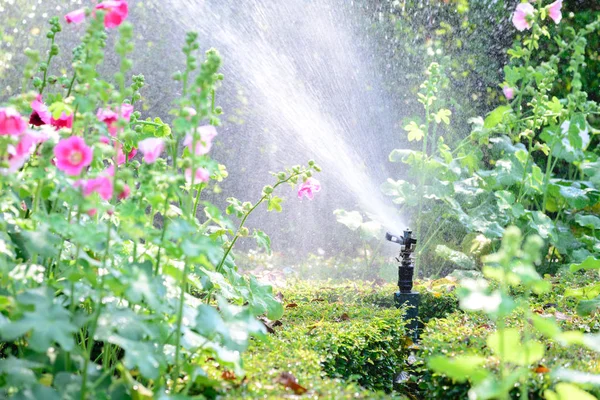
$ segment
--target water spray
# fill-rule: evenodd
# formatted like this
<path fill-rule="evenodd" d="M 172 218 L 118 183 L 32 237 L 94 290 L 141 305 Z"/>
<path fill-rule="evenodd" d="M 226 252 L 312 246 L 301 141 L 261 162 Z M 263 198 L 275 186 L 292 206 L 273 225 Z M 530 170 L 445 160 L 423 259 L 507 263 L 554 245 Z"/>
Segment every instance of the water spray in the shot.
<path fill-rule="evenodd" d="M 406 306 L 406 312 L 404 317 L 407 322 L 407 326 L 410 331 L 412 336 L 416 339 L 417 335 L 418 319 L 418 308 L 420 300 L 420 295 L 417 291 L 412 291 L 414 270 L 413 254 L 416 248 L 417 240 L 413 235 L 412 230 L 406 229 L 400 237 L 386 232 L 386 240 L 401 245 L 400 256 L 395 259 L 400 263 L 398 269 L 398 281 L 399 291 L 395 293 L 394 297 L 397 308 Z"/>

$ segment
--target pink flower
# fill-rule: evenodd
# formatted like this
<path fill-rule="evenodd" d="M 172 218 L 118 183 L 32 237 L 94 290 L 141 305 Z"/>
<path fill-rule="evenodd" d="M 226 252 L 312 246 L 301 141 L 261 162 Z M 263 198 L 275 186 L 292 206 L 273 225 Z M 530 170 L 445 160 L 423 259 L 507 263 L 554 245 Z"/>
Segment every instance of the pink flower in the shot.
<path fill-rule="evenodd" d="M 210 175 L 209 171 L 203 168 L 198 168 L 195 170 L 194 183 L 193 181 L 194 184 L 205 183 L 209 181 L 210 179 Z M 185 170 L 185 177 L 187 182 L 191 185 L 192 183 L 192 170 L 193 169 L 189 168 Z"/>
<path fill-rule="evenodd" d="M 118 113 L 110 109 L 99 109 L 97 113 L 97 118 L 102 122 L 106 123 L 108 129 L 111 136 L 117 136 L 117 122 L 119 118 Z M 129 121 L 131 117 L 133 110 L 133 106 L 129 104 L 121 104 L 121 117 L 127 121 Z"/>
<path fill-rule="evenodd" d="M 111 139 L 105 136 L 101 136 L 103 137 L 100 137 L 99 141 L 104 144 L 109 145 L 110 145 L 111 140 L 109 140 Z"/>
<path fill-rule="evenodd" d="M 68 13 L 64 16 L 66 23 L 71 24 L 71 23 L 75 24 L 79 24 L 83 22 L 84 21 L 86 16 L 85 13 L 85 9 L 81 9 L 75 10 Z"/>
<path fill-rule="evenodd" d="M 563 0 L 558 0 L 554 2 L 547 6 L 548 12 L 549 17 L 556 23 L 554 24 L 559 24 L 562 19 L 562 15 L 561 11 L 562 5 Z"/>
<path fill-rule="evenodd" d="M 193 145 L 194 139 L 193 135 L 189 134 L 185 137 L 183 144 L 188 147 L 190 151 L 196 155 L 204 155 L 211 151 L 213 138 L 217 136 L 217 132 L 215 127 L 211 125 L 206 126 L 202 126 L 198 128 L 199 137 L 196 140 L 195 152 L 193 149 Z"/>
<path fill-rule="evenodd" d="M 322 189 L 319 181 L 311 177 L 301 184 L 298 190 L 298 198 L 302 198 L 304 194 L 310 200 L 314 199 L 314 193 L 318 192 Z"/>
<path fill-rule="evenodd" d="M 149 164 L 153 164 L 163 151 L 165 146 L 164 141 L 160 138 L 148 138 L 143 140 L 138 143 L 138 147 L 144 157 L 144 161 Z"/>
<path fill-rule="evenodd" d="M 531 24 L 529 20 L 533 17 L 534 12 L 534 8 L 531 4 L 527 3 L 520 3 L 516 8 L 515 12 L 514 12 L 512 21 L 517 30 L 522 31 L 526 29 L 531 29 Z"/>
<path fill-rule="evenodd" d="M 83 194 L 86 198 L 95 192 L 104 200 L 108 201 L 112 199 L 113 191 L 113 184 L 112 179 L 108 176 L 100 176 L 95 178 L 89 179 L 79 184 L 83 187 Z"/>
<path fill-rule="evenodd" d="M 133 147 L 130 152 L 129 151 L 127 158 L 128 156 L 128 161 L 131 161 L 136 155 L 138 151 L 137 148 Z"/>
<path fill-rule="evenodd" d="M 121 200 L 125 200 L 130 195 L 131 191 L 130 187 L 126 184 L 125 184 L 122 191 L 118 194 L 118 199 Z"/>
<path fill-rule="evenodd" d="M 73 114 L 68 115 L 64 112 L 62 112 L 60 117 L 57 120 L 53 117 L 51 117 L 51 125 L 55 127 L 56 129 L 67 128 L 72 128 L 73 120 Z"/>
<path fill-rule="evenodd" d="M 29 135 L 27 132 L 18 136 L 19 140 L 16 145 L 11 144 L 7 146 L 8 160 L 7 160 L 9 165 L 8 169 L 2 172 L 13 173 L 17 171 L 22 167 L 33 152 L 38 141 L 37 137 L 33 135 Z"/>
<path fill-rule="evenodd" d="M 104 19 L 104 24 L 106 28 L 111 28 L 118 27 L 127 18 L 128 14 L 128 6 L 127 1 L 123 0 L 106 0 L 97 5 L 96 5 L 95 9 L 103 9 L 106 13 Z"/>
<path fill-rule="evenodd" d="M 64 172 L 68 175 L 75 176 L 81 174 L 82 169 L 90 165 L 93 158 L 93 152 L 91 148 L 87 146 L 83 138 L 77 136 L 73 136 L 62 140 L 54 147 L 54 152 L 56 159 L 56 165 L 58 169 Z"/>
<path fill-rule="evenodd" d="M 32 110 L 33 110 L 30 116 L 29 124 L 37 126 L 47 125 L 51 123 L 52 118 L 51 114 L 48 110 L 48 107 L 43 103 L 42 96 L 38 95 L 35 100 L 31 104 Z"/>
<path fill-rule="evenodd" d="M 0 135 L 18 135 L 22 133 L 26 130 L 27 126 L 26 122 L 18 112 L 13 108 L 10 107 L 6 108 L 0 108 Z"/>
<path fill-rule="evenodd" d="M 503 87 L 503 93 L 507 100 L 509 100 L 509 101 L 513 99 L 515 94 L 514 91 L 515 90 L 511 87 L 506 85 L 506 86 Z"/>

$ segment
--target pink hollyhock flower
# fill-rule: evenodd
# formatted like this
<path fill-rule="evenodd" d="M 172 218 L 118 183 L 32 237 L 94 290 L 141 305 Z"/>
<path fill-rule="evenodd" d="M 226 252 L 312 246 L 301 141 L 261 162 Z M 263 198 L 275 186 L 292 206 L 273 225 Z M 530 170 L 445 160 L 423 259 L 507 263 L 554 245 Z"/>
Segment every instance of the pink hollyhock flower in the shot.
<path fill-rule="evenodd" d="M 195 170 L 194 183 L 193 181 L 194 184 L 205 183 L 209 181 L 210 179 L 210 175 L 209 171 L 203 168 L 198 168 Z M 192 184 L 192 170 L 193 169 L 189 168 L 185 170 L 185 175 L 186 181 L 190 184 Z"/>
<path fill-rule="evenodd" d="M 102 122 L 106 123 L 108 129 L 111 136 L 117 136 L 117 122 L 119 118 L 118 113 L 110 109 L 99 109 L 97 113 L 97 118 Z M 129 104 L 121 104 L 121 118 L 129 121 L 133 112 L 133 106 Z"/>
<path fill-rule="evenodd" d="M 29 124 L 36 126 L 48 125 L 51 124 L 52 117 L 50 112 L 48 111 L 48 107 L 43 103 L 42 96 L 38 95 L 35 100 L 31 104 L 32 110 L 33 110 L 30 116 Z"/>
<path fill-rule="evenodd" d="M 109 145 L 110 145 L 111 140 L 109 140 L 111 139 L 105 136 L 101 136 L 103 137 L 100 137 L 99 141 L 104 144 Z"/>
<path fill-rule="evenodd" d="M 27 125 L 25 121 L 19 113 L 15 109 L 11 107 L 5 108 L 0 108 L 0 135 L 19 135 L 25 131 L 27 127 Z"/>
<path fill-rule="evenodd" d="M 213 138 L 217 136 L 217 132 L 215 127 L 211 125 L 203 126 L 198 128 L 198 132 L 200 137 L 196 139 L 195 152 L 193 149 L 193 143 L 194 139 L 192 134 L 187 134 L 183 142 L 184 146 L 188 146 L 189 150 L 196 155 L 204 155 L 211 151 Z"/>
<path fill-rule="evenodd" d="M 99 194 L 102 199 L 107 201 L 112 199 L 113 191 L 113 183 L 111 178 L 107 176 L 100 176 L 95 178 L 84 181 L 81 185 L 83 188 L 83 194 L 86 198 L 95 192 Z"/>
<path fill-rule="evenodd" d="M 160 138 L 148 138 L 139 142 L 138 145 L 139 150 L 144 156 L 144 161 L 149 164 L 154 163 L 163 151 L 165 146 L 164 141 Z"/>
<path fill-rule="evenodd" d="M 127 158 L 128 156 L 128 161 L 131 161 L 136 155 L 138 151 L 137 148 L 133 147 L 130 152 L 129 151 Z"/>
<path fill-rule="evenodd" d="M 85 13 L 85 9 L 81 9 L 75 10 L 68 13 L 64 16 L 66 23 L 71 24 L 71 23 L 75 24 L 79 24 L 83 22 L 84 21 L 86 16 Z"/>
<path fill-rule="evenodd" d="M 91 148 L 87 146 L 83 138 L 77 136 L 73 136 L 62 140 L 54 147 L 54 152 L 56 159 L 56 165 L 58 169 L 64 172 L 68 175 L 75 176 L 79 175 L 83 169 L 91 164 L 93 157 L 93 152 Z"/>
<path fill-rule="evenodd" d="M 97 209 L 95 208 L 88 210 L 87 213 L 89 216 L 93 218 L 97 213 Z"/>
<path fill-rule="evenodd" d="M 314 193 L 318 192 L 322 189 L 319 181 L 311 177 L 301 184 L 298 190 L 298 198 L 302 198 L 304 194 L 310 200 L 314 199 Z"/>
<path fill-rule="evenodd" d="M 559 24 L 562 19 L 562 15 L 561 11 L 562 5 L 563 0 L 558 0 L 554 2 L 547 6 L 548 12 L 549 17 L 556 23 L 554 24 Z"/>
<path fill-rule="evenodd" d="M 35 147 L 38 142 L 36 136 L 25 133 L 17 137 L 19 141 L 16 145 L 10 144 L 7 148 L 9 168 L 4 171 L 8 173 L 13 173 L 21 169 L 27 160 L 34 151 Z"/>
<path fill-rule="evenodd" d="M 509 86 L 504 86 L 502 90 L 503 90 L 503 93 L 507 100 L 511 100 L 514 98 L 515 92 L 513 88 Z"/>
<path fill-rule="evenodd" d="M 130 187 L 126 184 L 125 184 L 122 191 L 118 194 L 118 199 L 120 200 L 124 200 L 130 196 L 131 191 Z"/>
<path fill-rule="evenodd" d="M 106 13 L 104 19 L 104 24 L 106 28 L 112 28 L 120 26 L 125 19 L 127 18 L 128 14 L 128 6 L 127 1 L 123 0 L 106 0 L 96 5 L 95 9 L 103 9 Z"/>
<path fill-rule="evenodd" d="M 534 12 L 534 8 L 531 4 L 527 3 L 520 3 L 516 8 L 515 12 L 514 12 L 512 21 L 517 30 L 522 31 L 526 29 L 531 29 L 531 24 L 529 19 L 533 17 Z"/>
<path fill-rule="evenodd" d="M 68 115 L 64 112 L 62 112 L 61 116 L 57 119 L 56 120 L 53 116 L 51 119 L 51 125 L 55 127 L 56 129 L 67 128 L 72 128 L 73 120 L 73 114 Z"/>

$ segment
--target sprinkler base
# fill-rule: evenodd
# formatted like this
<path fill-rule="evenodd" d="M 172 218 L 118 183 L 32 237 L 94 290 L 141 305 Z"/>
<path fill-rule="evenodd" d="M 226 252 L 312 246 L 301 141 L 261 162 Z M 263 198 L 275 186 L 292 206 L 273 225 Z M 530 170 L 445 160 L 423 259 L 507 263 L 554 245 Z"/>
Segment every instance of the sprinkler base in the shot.
<path fill-rule="evenodd" d="M 408 293 L 402 293 L 398 291 L 394 295 L 395 304 L 397 308 L 406 307 L 406 311 L 403 318 L 408 322 L 406 326 L 409 332 L 409 334 L 415 341 L 418 337 L 418 311 L 420 300 L 420 292 L 412 291 Z"/>

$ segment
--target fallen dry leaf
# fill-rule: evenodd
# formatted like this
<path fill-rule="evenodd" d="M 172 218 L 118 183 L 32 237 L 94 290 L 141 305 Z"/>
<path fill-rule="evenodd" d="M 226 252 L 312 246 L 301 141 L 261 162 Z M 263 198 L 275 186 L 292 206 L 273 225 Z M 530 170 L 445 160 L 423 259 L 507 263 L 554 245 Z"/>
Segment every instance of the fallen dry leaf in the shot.
<path fill-rule="evenodd" d="M 287 388 L 291 389 L 296 395 L 300 395 L 306 393 L 307 389 L 302 386 L 298 384 L 296 378 L 291 373 L 287 372 L 283 372 L 277 377 L 276 382 L 277 382 Z"/>
<path fill-rule="evenodd" d="M 283 296 L 282 292 L 279 292 L 274 296 L 276 300 L 282 303 L 283 303 L 284 296 Z"/>
<path fill-rule="evenodd" d="M 285 306 L 287 308 L 293 308 L 298 307 L 298 304 L 296 303 L 290 303 Z"/>
<path fill-rule="evenodd" d="M 225 380 L 232 381 L 236 380 L 236 376 L 234 372 L 226 369 L 222 372 L 221 378 Z"/>
<path fill-rule="evenodd" d="M 540 364 L 535 368 L 532 370 L 536 373 L 548 373 L 551 371 L 548 368 Z"/>

